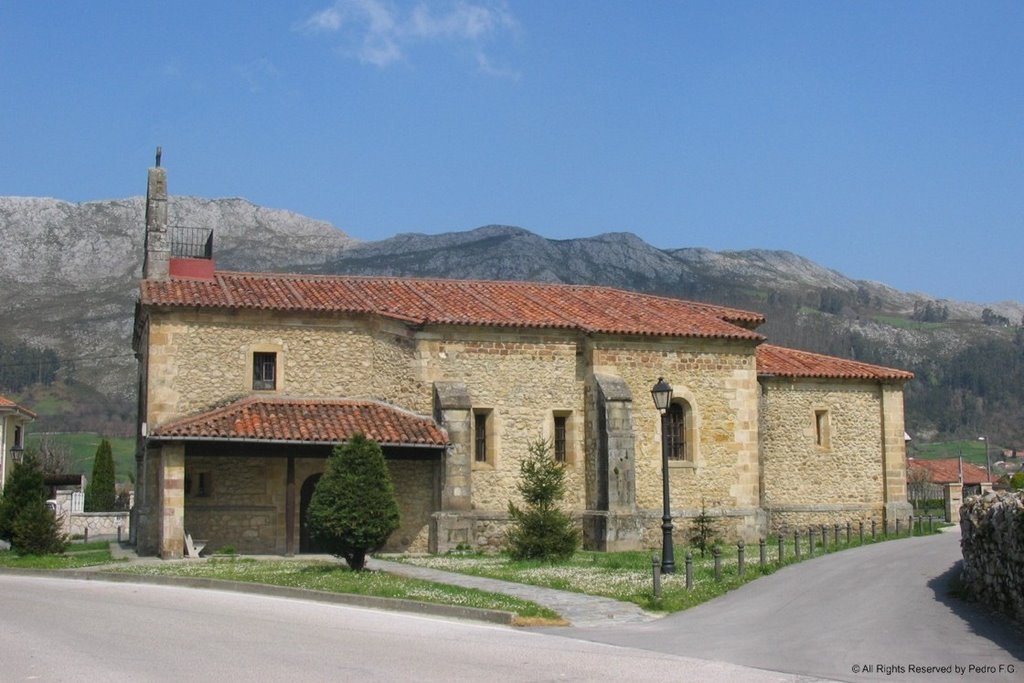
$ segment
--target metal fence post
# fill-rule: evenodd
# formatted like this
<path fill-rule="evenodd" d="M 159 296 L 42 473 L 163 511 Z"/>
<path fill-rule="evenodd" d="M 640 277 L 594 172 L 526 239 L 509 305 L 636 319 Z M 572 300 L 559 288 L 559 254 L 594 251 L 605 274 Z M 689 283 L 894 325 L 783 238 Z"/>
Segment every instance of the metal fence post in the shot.
<path fill-rule="evenodd" d="M 837 522 L 834 525 L 834 544 L 837 548 L 839 546 L 840 532 L 840 526 Z"/>
<path fill-rule="evenodd" d="M 759 541 L 759 555 L 760 567 L 763 568 L 765 567 L 767 563 L 766 540 L 762 537 Z"/>
<path fill-rule="evenodd" d="M 800 561 L 801 557 L 800 544 L 800 533 L 799 529 L 794 530 L 794 537 L 795 555 L 796 561 Z"/>
<path fill-rule="evenodd" d="M 785 537 L 783 532 L 780 528 L 779 534 L 777 539 L 778 551 L 778 556 L 777 560 L 780 567 L 783 563 L 784 559 L 784 553 Z"/>
<path fill-rule="evenodd" d="M 846 524 L 846 545 L 849 546 L 851 542 L 851 537 L 852 523 L 848 520 Z"/>
<path fill-rule="evenodd" d="M 872 541 L 875 541 L 877 539 L 876 528 L 876 520 L 873 518 L 871 521 L 871 533 Z"/>
<path fill-rule="evenodd" d="M 808 529 L 808 556 L 813 557 L 815 553 L 815 539 L 814 528 L 812 527 Z"/>
<path fill-rule="evenodd" d="M 828 544 L 827 537 L 827 525 L 823 524 L 820 527 L 821 538 L 821 542 L 822 552 L 827 551 Z"/>
<path fill-rule="evenodd" d="M 741 578 L 745 572 L 745 543 L 741 538 L 737 544 L 738 556 L 737 554 L 738 564 L 738 573 Z"/>
<path fill-rule="evenodd" d="M 686 589 L 689 591 L 693 589 L 693 560 L 691 551 L 687 550 L 685 557 Z"/>
<path fill-rule="evenodd" d="M 915 532 L 914 527 L 915 519 L 912 513 L 909 517 L 909 536 L 913 537 Z"/>
<path fill-rule="evenodd" d="M 864 543 L 864 521 L 860 519 L 859 524 L 859 534 L 860 544 L 863 545 Z"/>
<path fill-rule="evenodd" d="M 721 551 L 716 545 L 713 550 L 714 566 L 714 573 L 716 582 L 721 580 Z"/>

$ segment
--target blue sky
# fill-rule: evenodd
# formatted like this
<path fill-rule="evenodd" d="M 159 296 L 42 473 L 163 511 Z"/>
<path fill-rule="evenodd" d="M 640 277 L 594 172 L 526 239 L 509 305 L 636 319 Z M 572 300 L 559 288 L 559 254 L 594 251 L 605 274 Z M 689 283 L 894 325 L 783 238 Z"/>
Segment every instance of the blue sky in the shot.
<path fill-rule="evenodd" d="M 1024 300 L 1020 259 L 1024 251 L 1024 2 L 687 2 L 302 0 L 294 2 L 58 2 L 0 0 L 0 195 L 47 196 L 78 202 L 141 195 L 157 144 L 163 146 L 171 193 L 211 197 L 234 196 L 329 221 L 358 239 L 376 240 L 402 232 L 458 232 L 493 223 L 516 225 L 556 240 L 626 230 L 661 248 L 790 249 L 853 278 L 881 281 L 901 289 L 972 301 Z"/>

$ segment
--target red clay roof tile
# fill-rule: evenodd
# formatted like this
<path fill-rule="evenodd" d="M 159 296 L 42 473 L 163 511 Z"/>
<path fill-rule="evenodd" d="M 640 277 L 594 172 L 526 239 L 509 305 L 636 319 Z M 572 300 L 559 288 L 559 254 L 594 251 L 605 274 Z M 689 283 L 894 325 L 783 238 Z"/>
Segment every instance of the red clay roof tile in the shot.
<path fill-rule="evenodd" d="M 932 482 L 938 484 L 960 482 L 960 462 L 958 458 L 935 459 L 921 459 L 909 458 L 908 463 L 910 468 L 924 469 L 930 473 Z M 963 483 L 972 485 L 990 481 L 987 471 L 980 466 L 967 462 L 963 462 Z"/>
<path fill-rule="evenodd" d="M 346 441 L 358 432 L 383 445 L 443 447 L 448 444 L 447 435 L 433 421 L 386 404 L 372 401 L 295 399 L 263 397 L 250 397 L 202 413 L 177 420 L 156 428 L 151 436 L 156 439 L 173 440 L 236 440 L 266 442 L 300 442 L 312 444 L 334 444 Z"/>
<path fill-rule="evenodd" d="M 749 329 L 765 322 L 759 313 L 598 286 L 511 282 L 347 276 L 323 276 L 218 272 L 214 280 L 144 280 L 141 284 L 141 304 L 156 307 L 246 308 L 286 311 L 315 311 L 374 314 L 420 324 L 440 324 L 566 329 L 597 333 L 741 339 L 758 342 L 764 337 Z"/>
<path fill-rule="evenodd" d="M 0 409 L 3 412 L 16 412 L 21 414 L 30 419 L 35 419 L 38 415 L 25 407 L 19 405 L 7 397 L 0 395 Z"/>
<path fill-rule="evenodd" d="M 802 378 L 892 380 L 910 381 L 915 376 L 909 372 L 850 360 L 766 344 L 761 344 L 756 351 L 758 372 L 759 376 L 768 376 Z"/>

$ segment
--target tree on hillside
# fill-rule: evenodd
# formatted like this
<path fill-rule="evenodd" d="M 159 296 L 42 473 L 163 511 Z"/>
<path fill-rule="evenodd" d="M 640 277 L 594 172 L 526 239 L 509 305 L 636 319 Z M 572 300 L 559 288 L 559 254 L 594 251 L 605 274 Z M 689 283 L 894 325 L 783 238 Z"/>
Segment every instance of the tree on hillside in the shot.
<path fill-rule="evenodd" d="M 84 510 L 88 512 L 102 512 L 114 510 L 116 498 L 116 485 L 112 451 L 109 441 L 104 438 L 100 443 L 95 454 L 91 478 L 85 491 Z"/>
<path fill-rule="evenodd" d="M 382 450 L 379 444 L 358 433 L 349 442 L 336 446 L 328 460 L 324 474 L 318 481 L 308 508 L 308 523 L 311 534 L 327 552 L 344 559 L 352 570 L 359 571 L 364 568 L 367 554 L 381 547 L 399 526 L 399 508 Z"/>
<path fill-rule="evenodd" d="M 542 439 L 530 444 L 527 456 L 520 465 L 520 480 L 517 487 L 526 505 L 522 510 L 510 501 L 508 508 L 513 522 L 507 536 L 508 550 L 514 559 L 536 559 L 551 560 L 566 559 L 574 553 L 578 545 L 580 535 L 569 515 L 557 507 L 565 492 L 565 465 L 555 461 L 550 452 L 550 444 Z"/>

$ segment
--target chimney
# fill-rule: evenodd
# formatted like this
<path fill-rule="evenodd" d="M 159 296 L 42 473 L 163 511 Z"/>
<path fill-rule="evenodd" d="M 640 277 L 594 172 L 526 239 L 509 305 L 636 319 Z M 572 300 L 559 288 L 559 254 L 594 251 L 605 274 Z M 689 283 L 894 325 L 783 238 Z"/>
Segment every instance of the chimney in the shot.
<path fill-rule="evenodd" d="M 167 182 L 165 170 L 160 167 L 162 152 L 162 147 L 157 147 L 155 167 L 148 169 L 147 195 L 145 219 L 146 224 L 145 249 L 143 272 L 143 279 L 165 280 L 169 279 L 170 249 L 167 220 Z"/>

